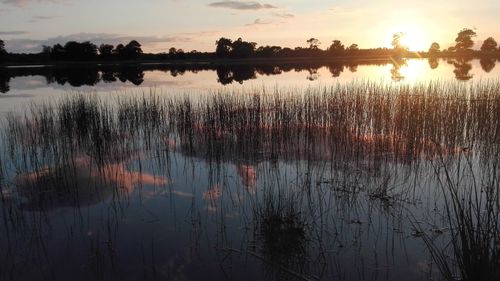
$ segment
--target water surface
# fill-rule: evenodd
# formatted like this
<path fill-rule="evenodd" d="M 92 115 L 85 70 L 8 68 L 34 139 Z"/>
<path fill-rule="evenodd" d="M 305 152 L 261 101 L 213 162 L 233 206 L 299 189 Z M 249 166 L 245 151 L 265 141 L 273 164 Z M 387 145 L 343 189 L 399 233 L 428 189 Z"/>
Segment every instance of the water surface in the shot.
<path fill-rule="evenodd" d="M 484 209 L 498 191 L 498 146 L 500 138 L 500 90 L 495 69 L 483 70 L 485 62 L 439 62 L 439 66 L 424 59 L 374 65 L 284 66 L 241 66 L 180 70 L 176 67 L 141 66 L 132 68 L 80 69 L 24 68 L 8 79 L 9 90 L 1 96 L 3 117 L 0 163 L 1 171 L 0 280 L 413 280 L 434 280 L 447 277 L 437 257 L 449 257 L 451 270 L 457 276 L 463 266 L 450 243 L 457 226 L 449 207 L 454 198 L 475 198 L 473 208 L 483 214 Z"/>

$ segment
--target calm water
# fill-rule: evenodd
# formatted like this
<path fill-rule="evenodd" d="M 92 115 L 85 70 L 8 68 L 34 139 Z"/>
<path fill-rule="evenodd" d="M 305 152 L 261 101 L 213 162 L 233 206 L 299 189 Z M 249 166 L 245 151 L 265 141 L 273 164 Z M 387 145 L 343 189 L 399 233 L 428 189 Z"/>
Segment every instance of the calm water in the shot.
<path fill-rule="evenodd" d="M 314 66 L 248 66 L 190 69 L 153 66 L 112 69 L 10 69 L 0 97 L 3 124 L 0 159 L 1 169 L 0 280 L 438 280 L 444 278 L 428 241 L 444 255 L 453 256 L 446 203 L 448 182 L 462 188 L 498 187 L 499 102 L 494 80 L 500 78 L 500 70 L 491 62 L 471 62 L 413 60 L 394 64 L 374 64 Z M 278 97 L 256 101 L 250 93 L 258 91 L 298 94 L 309 88 L 311 96 L 321 97 L 323 88 L 337 85 L 336 94 L 318 99 L 277 102 Z M 414 85 L 437 80 L 445 81 L 429 93 L 415 91 L 407 95 L 395 89 L 402 85 Z M 66 100 L 66 116 L 49 107 L 35 107 L 25 116 L 29 104 L 53 103 Z M 369 81 L 395 87 L 388 94 L 371 84 L 352 86 L 351 81 Z M 471 95 L 468 86 L 487 80 L 491 83 Z M 219 91 L 239 93 L 224 100 L 211 99 Z M 161 100 L 149 105 L 151 88 Z M 144 97 L 138 104 L 127 99 Z M 194 101 L 185 101 L 185 97 L 196 96 Z M 67 97 L 78 98 L 69 103 Z"/>
<path fill-rule="evenodd" d="M 388 83 L 401 83 L 412 84 L 434 80 L 473 82 L 488 79 L 497 79 L 500 75 L 500 68 L 496 66 L 496 60 L 433 60 L 421 59 L 423 60 L 379 61 L 364 61 L 348 63 L 325 63 L 272 65 L 274 64 L 219 66 L 202 65 L 194 66 L 143 65 L 138 67 L 115 67 L 59 68 L 27 67 L 3 69 L 0 73 L 0 90 L 2 102 L 0 106 L 0 112 L 6 112 L 14 108 L 21 109 L 34 99 L 42 99 L 48 96 L 61 95 L 77 91 L 106 93 L 126 90 L 145 91 L 155 88 L 169 93 L 186 92 L 190 93 L 222 90 L 222 89 L 234 91 L 272 89 L 276 87 L 285 88 L 301 88 L 318 85 L 328 86 L 338 82 L 342 83 L 359 80 L 367 80 Z"/>

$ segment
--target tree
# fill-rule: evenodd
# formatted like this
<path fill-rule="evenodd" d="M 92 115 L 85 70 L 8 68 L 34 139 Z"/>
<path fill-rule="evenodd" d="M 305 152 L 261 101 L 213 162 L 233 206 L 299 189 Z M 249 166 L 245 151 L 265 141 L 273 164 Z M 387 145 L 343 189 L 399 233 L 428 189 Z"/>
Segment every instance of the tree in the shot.
<path fill-rule="evenodd" d="M 349 51 L 358 51 L 359 49 L 359 48 L 358 44 L 351 44 L 348 48 Z"/>
<path fill-rule="evenodd" d="M 7 53 L 5 48 L 5 44 L 3 40 L 0 39 L 0 63 L 4 61 L 5 57 L 5 56 Z"/>
<path fill-rule="evenodd" d="M 477 36 L 477 35 L 475 31 L 471 29 L 463 28 L 458 34 L 456 40 L 455 38 L 456 46 L 455 44 L 456 51 L 463 51 L 468 50 L 472 48 L 475 42 L 471 39 Z"/>
<path fill-rule="evenodd" d="M 497 47 L 498 45 L 495 39 L 491 37 L 488 37 L 483 43 L 481 47 L 481 51 L 486 52 L 493 52 L 497 51 Z"/>
<path fill-rule="evenodd" d="M 440 52 L 440 46 L 437 42 L 433 42 L 430 47 L 428 52 L 430 53 L 428 54 L 435 54 L 439 52 Z"/>
<path fill-rule="evenodd" d="M 105 44 L 101 44 L 99 47 L 99 52 L 101 57 L 106 58 L 108 58 L 112 56 L 114 47 L 113 45 Z"/>
<path fill-rule="evenodd" d="M 394 34 L 393 33 L 393 38 L 391 44 L 395 50 L 398 50 L 407 49 L 407 47 L 403 46 L 401 43 L 402 38 L 406 35 L 405 34 L 404 32 L 398 32 Z"/>
<path fill-rule="evenodd" d="M 186 55 L 183 49 L 176 49 L 175 47 L 171 47 L 169 50 L 168 55 L 169 53 L 169 58 L 174 59 L 184 59 Z"/>
<path fill-rule="evenodd" d="M 50 52 L 51 54 L 53 48 L 51 46 L 43 45 L 42 48 L 42 53 L 45 54 L 49 54 L 50 56 Z"/>
<path fill-rule="evenodd" d="M 55 60 L 64 59 L 65 57 L 66 52 L 64 47 L 60 44 L 56 44 L 51 48 L 51 52 L 50 55 L 51 59 Z"/>
<path fill-rule="evenodd" d="M 306 41 L 309 45 L 309 49 L 313 49 L 315 50 L 319 49 L 319 46 L 321 43 L 318 39 L 314 38 L 310 38 L 310 39 Z"/>
<path fill-rule="evenodd" d="M 271 57 L 278 56 L 282 50 L 282 48 L 278 46 L 260 46 L 256 51 L 257 55 L 263 57 Z"/>
<path fill-rule="evenodd" d="M 125 46 L 122 44 L 118 44 L 115 48 L 113 52 L 115 54 L 119 56 L 122 56 L 123 54 L 123 50 L 124 52 Z"/>
<path fill-rule="evenodd" d="M 78 60 L 82 60 L 95 58 L 97 55 L 97 46 L 87 41 L 82 43 L 73 41 L 68 41 L 64 46 L 64 52 L 62 57 L 63 59 Z"/>
<path fill-rule="evenodd" d="M 231 56 L 235 58 L 246 58 L 250 57 L 254 55 L 257 43 L 253 42 L 247 42 L 242 40 L 242 38 L 238 38 L 237 40 L 232 43 L 232 47 Z"/>
<path fill-rule="evenodd" d="M 143 52 L 141 48 L 142 47 L 140 43 L 135 40 L 131 40 L 127 45 L 126 44 L 123 50 L 124 54 L 127 59 L 131 59 L 138 58 Z"/>
<path fill-rule="evenodd" d="M 332 52 L 336 53 L 341 52 L 345 50 L 345 46 L 342 44 L 340 40 L 334 40 L 329 48 L 329 51 Z"/>
<path fill-rule="evenodd" d="M 7 53 L 5 48 L 5 44 L 3 40 L 0 39 L 0 55 L 6 54 Z"/>
<path fill-rule="evenodd" d="M 232 40 L 223 37 L 216 41 L 216 56 L 220 58 L 228 58 L 232 50 Z"/>

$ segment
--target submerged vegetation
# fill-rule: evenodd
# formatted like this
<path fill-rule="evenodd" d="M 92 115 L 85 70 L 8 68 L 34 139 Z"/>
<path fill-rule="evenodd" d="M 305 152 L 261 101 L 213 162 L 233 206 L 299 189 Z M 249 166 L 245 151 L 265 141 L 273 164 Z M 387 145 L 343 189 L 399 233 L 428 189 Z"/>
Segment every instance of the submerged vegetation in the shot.
<path fill-rule="evenodd" d="M 37 238 L 34 242 L 16 241 L 16 245 L 0 255 L 0 262 L 9 270 L 0 272 L 0 279 L 8 279 L 20 271 L 20 265 L 14 261 L 28 259 L 30 246 L 36 245 L 37 269 L 28 270 L 26 279 L 41 272 L 50 277 L 65 269 L 54 269 L 46 259 L 57 246 L 49 246 L 50 223 L 59 224 L 50 212 L 73 207 L 76 225 L 68 226 L 67 216 L 62 224 L 72 241 L 89 241 L 91 261 L 78 261 L 87 265 L 92 277 L 103 279 L 128 273 L 120 254 L 135 247 L 118 234 L 134 217 L 128 213 L 138 210 L 133 200 L 152 200 L 135 226 L 165 235 L 173 231 L 161 229 L 181 207 L 187 209 L 179 226 L 174 221 L 172 228 L 188 227 L 187 234 L 175 238 L 189 247 L 190 257 L 173 259 L 171 254 L 156 249 L 169 249 L 171 243 L 155 236 L 132 255 L 134 262 L 142 263 L 133 274 L 150 278 L 180 278 L 193 273 L 183 269 L 209 253 L 216 251 L 217 263 L 227 279 L 250 279 L 233 271 L 231 262 L 264 263 L 264 276 L 273 280 L 354 280 L 382 274 L 396 278 L 407 276 L 410 269 L 417 267 L 431 278 L 436 277 L 436 267 L 447 280 L 493 280 L 498 278 L 500 265 L 498 160 L 500 140 L 500 81 L 483 81 L 473 84 L 438 82 L 410 86 L 364 82 L 287 91 L 278 88 L 271 92 L 214 93 L 210 95 L 174 96 L 152 91 L 141 95 L 108 97 L 86 94 L 69 95 L 59 100 L 36 104 L 23 114 L 10 113 L 4 121 L 0 167 L 1 214 L 4 222 L 0 234 L 16 233 Z M 170 200 L 171 208 L 156 207 Z M 187 200 L 174 204 L 173 196 Z M 407 242 L 415 252 L 405 252 Z M 87 228 L 101 229 L 100 236 Z"/>

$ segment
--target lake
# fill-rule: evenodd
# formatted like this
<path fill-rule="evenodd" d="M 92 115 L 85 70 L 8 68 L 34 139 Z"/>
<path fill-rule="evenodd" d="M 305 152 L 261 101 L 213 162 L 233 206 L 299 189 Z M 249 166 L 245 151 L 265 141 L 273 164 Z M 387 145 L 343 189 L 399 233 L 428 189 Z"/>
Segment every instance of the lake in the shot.
<path fill-rule="evenodd" d="M 437 60 L 420 59 L 403 61 L 375 61 L 273 65 L 168 65 L 52 67 L 37 66 L 1 69 L 0 190 L 0 280 L 448 280 L 459 277 L 472 280 L 497 276 L 500 250 L 500 170 L 497 165 L 500 153 L 500 71 L 492 60 Z"/>
<path fill-rule="evenodd" d="M 277 87 L 296 88 L 349 82 L 359 80 L 368 80 L 387 83 L 391 82 L 413 84 L 430 80 L 453 80 L 473 82 L 488 79 L 497 79 L 500 74 L 500 68 L 496 67 L 496 59 L 471 60 L 457 59 L 420 59 L 393 61 L 386 59 L 362 60 L 354 62 L 328 62 L 273 64 L 274 63 L 249 65 L 242 64 L 232 65 L 169 65 L 155 64 L 123 66 L 51 67 L 20 67 L 3 69 L 0 75 L 0 90 L 2 102 L 0 106 L 0 112 L 10 111 L 12 105 L 22 104 L 20 108 L 25 107 L 26 102 L 54 95 L 63 95 L 70 91 L 98 92 L 100 93 L 126 90 L 141 91 L 148 91 L 152 88 L 170 92 L 202 92 L 226 89 L 232 90 L 272 88 Z"/>

